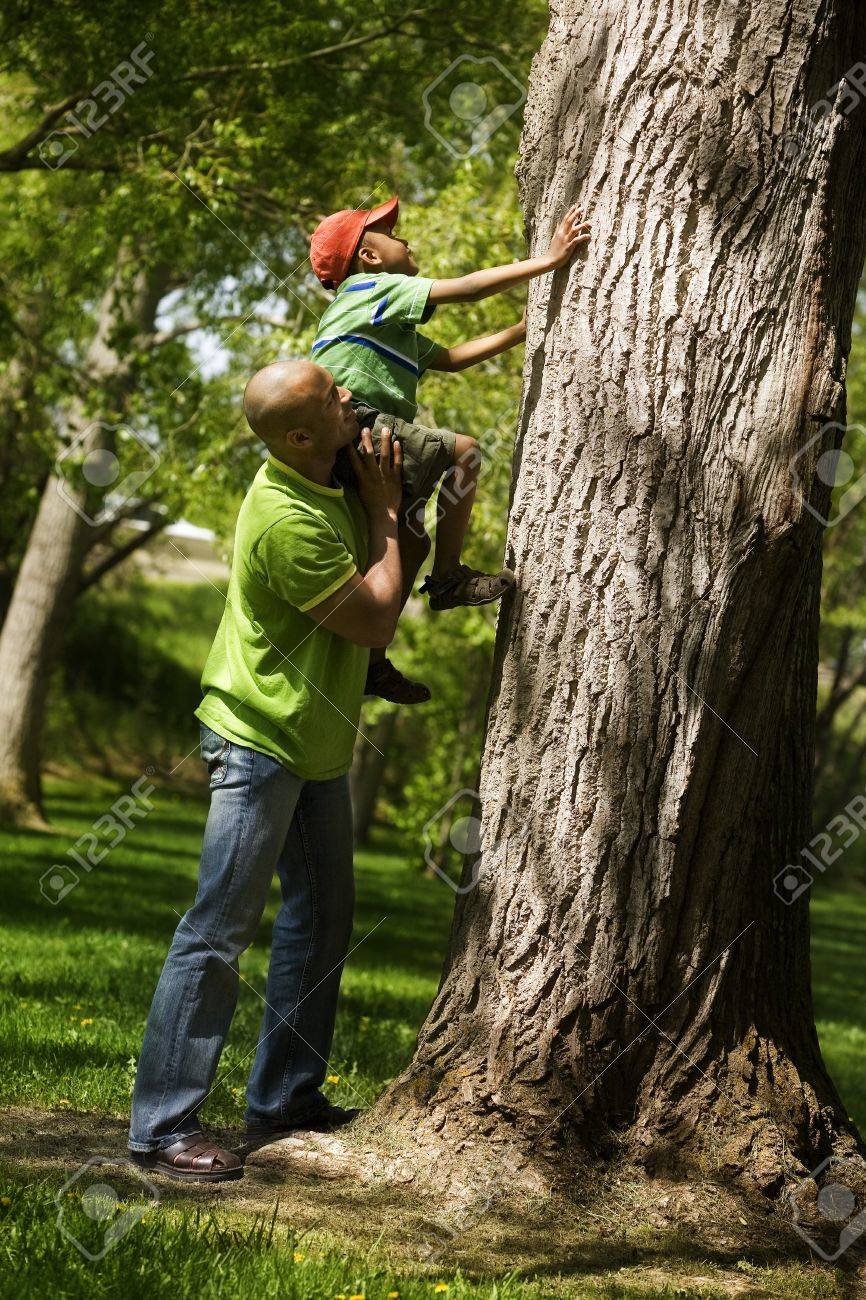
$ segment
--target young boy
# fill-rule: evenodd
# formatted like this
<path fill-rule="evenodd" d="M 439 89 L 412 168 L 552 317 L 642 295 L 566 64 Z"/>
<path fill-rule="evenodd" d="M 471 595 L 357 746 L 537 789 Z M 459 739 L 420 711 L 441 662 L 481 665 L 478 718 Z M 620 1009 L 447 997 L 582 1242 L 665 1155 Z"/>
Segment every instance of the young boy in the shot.
<path fill-rule="evenodd" d="M 565 266 L 590 233 L 579 208 L 571 207 L 555 231 L 547 254 L 445 280 L 421 278 L 407 241 L 393 234 L 400 207 L 397 196 L 373 210 L 340 211 L 321 222 L 312 236 L 310 257 L 314 272 L 325 287 L 337 292 L 322 316 L 312 350 L 314 359 L 328 369 L 339 386 L 350 389 L 360 427 L 371 427 L 375 447 L 382 428 L 390 428 L 403 449 L 403 504 L 397 526 L 403 575 L 403 604 L 407 600 L 419 569 L 431 546 L 423 525 L 424 507 L 439 481 L 445 479 L 437 500 L 437 526 L 433 570 L 422 586 L 433 610 L 488 603 L 500 598 L 515 582 L 509 569 L 486 575 L 461 563 L 461 551 L 470 518 L 481 460 L 476 439 L 444 429 L 430 429 L 415 423 L 417 380 L 428 370 L 459 371 L 500 354 L 525 339 L 525 319 L 507 329 L 446 349 L 418 331 L 440 304 L 478 301 Z M 429 688 L 406 678 L 388 660 L 384 649 L 372 650 L 365 692 L 404 705 L 429 700 Z M 338 465 L 340 475 L 350 477 L 352 471 Z"/>

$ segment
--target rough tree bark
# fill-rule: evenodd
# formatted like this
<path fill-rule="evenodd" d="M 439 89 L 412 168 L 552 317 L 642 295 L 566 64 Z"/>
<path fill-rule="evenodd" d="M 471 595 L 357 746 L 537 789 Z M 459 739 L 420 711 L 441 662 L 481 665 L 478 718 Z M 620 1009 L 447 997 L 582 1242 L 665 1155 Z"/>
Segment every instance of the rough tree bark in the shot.
<path fill-rule="evenodd" d="M 532 249 L 542 250 L 559 215 L 574 200 L 590 210 L 595 232 L 585 260 L 531 290 L 524 407 L 517 442 L 508 545 L 520 592 L 501 616 L 481 780 L 483 820 L 480 882 L 459 900 L 442 984 L 409 1067 L 382 1098 L 377 1114 L 412 1145 L 439 1152 L 507 1142 L 539 1158 L 611 1144 L 648 1166 L 710 1167 L 770 1192 L 829 1153 L 862 1149 L 821 1058 L 811 1004 L 807 897 L 788 907 L 773 894 L 773 876 L 809 842 L 822 529 L 796 489 L 792 463 L 818 511 L 827 506 L 815 461 L 839 436 L 830 431 L 799 455 L 826 423 L 845 420 L 844 382 L 856 285 L 866 252 L 864 110 L 838 82 L 861 57 L 856 8 L 835 0 L 792 7 L 783 0 L 676 2 L 555 0 L 548 37 L 533 66 L 518 173 Z M 797 114 L 828 97 L 833 107 L 811 134 L 797 134 Z"/>
<path fill-rule="evenodd" d="M 60 493 L 53 473 L 46 482 L 0 635 L 0 820 L 20 824 L 43 825 L 40 771 L 42 725 L 49 680 L 79 584 L 84 561 L 97 533 Z M 108 444 L 112 433 L 99 421 L 116 419 L 117 404 L 131 385 L 136 343 L 153 331 L 156 311 L 168 279 L 166 268 L 134 268 L 129 250 L 122 248 L 115 273 L 99 304 L 96 327 L 83 367 L 92 385 L 101 385 L 104 415 L 89 408 L 81 398 L 73 398 L 63 420 L 70 442 L 82 436 L 81 456 Z M 67 496 L 75 496 L 84 507 L 87 483 L 67 484 Z M 124 343 L 116 341 L 121 331 Z"/>

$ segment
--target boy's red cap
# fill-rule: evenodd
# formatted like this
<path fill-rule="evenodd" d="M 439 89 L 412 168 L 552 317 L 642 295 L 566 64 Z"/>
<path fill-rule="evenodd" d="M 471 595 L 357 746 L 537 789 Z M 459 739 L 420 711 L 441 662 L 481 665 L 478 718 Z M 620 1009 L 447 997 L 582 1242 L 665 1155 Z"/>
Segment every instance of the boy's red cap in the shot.
<path fill-rule="evenodd" d="M 336 288 L 348 275 L 355 252 L 365 230 L 372 225 L 384 220 L 392 230 L 398 218 L 399 206 L 398 196 L 394 196 L 385 203 L 371 210 L 344 210 L 328 216 L 321 222 L 312 235 L 310 250 L 310 261 L 315 274 L 325 287 L 331 289 Z"/>

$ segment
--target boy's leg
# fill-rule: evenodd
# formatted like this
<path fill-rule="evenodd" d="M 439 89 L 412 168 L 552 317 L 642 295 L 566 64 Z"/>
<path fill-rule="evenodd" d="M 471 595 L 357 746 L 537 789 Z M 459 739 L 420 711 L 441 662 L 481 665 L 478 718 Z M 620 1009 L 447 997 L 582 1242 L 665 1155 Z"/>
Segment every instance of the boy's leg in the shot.
<path fill-rule="evenodd" d="M 238 985 L 238 957 L 251 943 L 262 914 L 272 876 L 286 839 L 303 783 L 274 760 L 255 751 L 230 743 L 203 727 L 202 754 L 211 772 L 211 803 L 203 842 L 198 890 L 194 904 L 179 923 L 153 999 L 138 1066 L 133 1099 L 129 1147 L 136 1152 L 149 1152 L 201 1131 L 197 1112 L 211 1089 L 236 1002 Z"/>
<path fill-rule="evenodd" d="M 464 541 L 468 528 L 474 503 L 481 462 L 481 452 L 477 439 L 458 433 L 455 437 L 454 464 L 442 481 L 437 500 L 437 524 L 432 577 L 440 580 L 459 565 Z"/>
<path fill-rule="evenodd" d="M 327 781 L 308 781 L 303 789 L 278 867 L 283 901 L 274 925 L 264 1013 L 257 1052 L 247 1091 L 247 1123 L 250 1129 L 291 1127 L 327 1114 L 330 1106 L 320 1090 L 327 1074 L 342 969 L 352 930 L 354 893 L 352 815 L 347 775 Z"/>
<path fill-rule="evenodd" d="M 455 434 L 453 463 L 442 481 L 437 499 L 437 526 L 433 568 L 421 589 L 429 595 L 431 609 L 438 610 L 462 606 L 476 606 L 486 604 L 501 598 L 514 584 L 514 575 L 509 569 L 502 569 L 498 574 L 488 574 L 473 570 L 461 562 L 461 555 L 473 508 L 482 458 L 478 441 L 466 435 Z"/>

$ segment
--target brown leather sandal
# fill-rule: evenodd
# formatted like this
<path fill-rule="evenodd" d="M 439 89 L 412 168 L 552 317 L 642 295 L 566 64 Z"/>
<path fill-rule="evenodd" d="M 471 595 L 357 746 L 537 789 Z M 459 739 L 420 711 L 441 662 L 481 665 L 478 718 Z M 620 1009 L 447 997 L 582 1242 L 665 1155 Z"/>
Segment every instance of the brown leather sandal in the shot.
<path fill-rule="evenodd" d="M 148 1169 L 182 1181 L 200 1182 L 213 1182 L 241 1178 L 243 1174 L 243 1164 L 239 1157 L 206 1137 L 202 1132 L 179 1139 L 167 1147 L 148 1153 L 142 1153 L 136 1161 Z"/>

